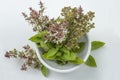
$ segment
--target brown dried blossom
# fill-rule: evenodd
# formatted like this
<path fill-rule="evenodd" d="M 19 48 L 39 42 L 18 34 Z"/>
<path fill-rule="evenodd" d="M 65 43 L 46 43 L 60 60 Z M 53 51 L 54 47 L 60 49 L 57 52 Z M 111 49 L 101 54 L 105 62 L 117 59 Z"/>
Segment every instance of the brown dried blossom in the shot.
<path fill-rule="evenodd" d="M 50 19 L 49 20 L 48 16 L 44 15 L 43 16 L 44 10 L 45 9 L 43 4 L 41 1 L 39 5 L 40 5 L 40 10 L 38 12 L 35 10 L 31 8 L 30 9 L 30 15 L 29 16 L 24 13 L 22 13 L 25 18 L 29 23 L 33 25 L 33 31 L 35 31 L 39 33 L 40 32 L 45 30 L 48 31 L 49 34 L 45 36 L 46 41 L 45 39 L 45 41 L 53 42 L 54 43 L 58 43 L 56 44 L 63 42 L 65 40 L 67 32 L 67 28 L 66 27 L 67 23 L 65 21 L 61 21 L 60 23 L 60 21 L 56 21 L 54 18 Z"/>
<path fill-rule="evenodd" d="M 87 33 L 92 29 L 90 28 L 94 28 L 94 22 L 93 24 L 92 20 L 94 17 L 94 12 L 89 11 L 89 12 L 85 14 L 83 12 L 83 8 L 82 10 L 81 5 L 79 8 L 73 7 L 75 8 L 67 7 L 66 7 L 62 9 L 62 13 L 61 13 L 64 18 L 66 22 L 68 22 L 67 28 L 68 30 L 68 35 L 67 33 L 68 36 L 66 42 L 66 47 L 69 49 L 76 48 L 74 47 L 79 48 L 78 43 L 78 39 L 82 37 L 82 36 Z"/>
<path fill-rule="evenodd" d="M 24 51 L 19 51 L 15 49 L 10 51 L 7 51 L 5 55 L 5 57 L 10 58 L 14 57 L 12 58 L 18 58 L 18 57 L 25 60 L 24 61 L 24 62 L 22 66 L 21 65 L 21 70 L 27 70 L 27 69 L 30 65 L 32 67 L 33 65 L 36 69 L 40 69 L 42 65 L 37 56 L 35 51 L 31 48 L 30 47 L 29 45 L 26 45 L 23 47 Z"/>
<path fill-rule="evenodd" d="M 39 17 L 38 12 L 30 7 L 29 9 L 30 11 L 30 15 L 32 19 L 37 19 Z"/>
<path fill-rule="evenodd" d="M 44 15 L 43 16 L 44 10 L 45 9 L 42 2 L 40 2 L 39 7 L 40 5 L 40 10 L 38 11 L 35 10 L 30 7 L 30 9 L 29 7 L 30 12 L 29 16 L 23 12 L 24 13 L 22 13 L 25 19 L 26 20 L 31 24 L 33 25 L 33 31 L 35 31 L 39 32 L 43 30 L 44 28 L 45 26 L 46 28 L 47 23 L 48 25 L 49 20 L 48 16 Z"/>
<path fill-rule="evenodd" d="M 7 51 L 5 55 L 5 57 L 9 58 L 12 57 L 17 58 L 16 53 L 17 55 L 17 50 L 15 49 L 12 51 Z"/>
<path fill-rule="evenodd" d="M 25 70 L 26 72 L 27 68 L 27 67 L 25 63 L 24 63 L 21 68 L 21 70 Z"/>

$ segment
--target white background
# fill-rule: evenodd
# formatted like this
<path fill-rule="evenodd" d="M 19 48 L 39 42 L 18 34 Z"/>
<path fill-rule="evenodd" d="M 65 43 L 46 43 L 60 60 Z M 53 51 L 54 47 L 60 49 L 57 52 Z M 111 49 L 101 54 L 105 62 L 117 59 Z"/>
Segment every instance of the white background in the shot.
<path fill-rule="evenodd" d="M 96 25 L 96 29 L 91 30 L 90 34 L 91 40 L 100 40 L 106 42 L 106 45 L 102 48 L 98 50 L 91 52 L 91 54 L 95 57 L 97 64 L 98 68 L 91 68 L 84 65 L 83 65 L 77 70 L 73 72 L 65 74 L 58 73 L 51 71 L 49 73 L 48 77 L 46 78 L 41 75 L 40 71 L 32 69 L 29 69 L 29 70 L 25 72 L 20 70 L 20 66 L 22 63 L 22 61 L 14 59 L 6 59 L 4 56 L 5 51 L 15 48 L 19 49 L 20 50 L 23 45 L 28 44 L 32 45 L 32 43 L 27 39 L 34 34 L 30 25 L 26 22 L 21 14 L 21 12 L 28 12 L 28 9 L 30 6 L 36 9 L 40 8 L 38 6 L 39 0 L 0 0 L 0 80 L 120 80 L 120 30 L 120 0 L 42 0 L 45 4 L 46 8 L 46 10 L 45 14 L 49 15 L 51 17 L 57 17 L 60 13 L 61 8 L 65 6 L 74 6 L 78 7 L 80 5 L 82 6 L 85 12 L 91 10 L 95 12 L 95 17 L 94 21 Z"/>

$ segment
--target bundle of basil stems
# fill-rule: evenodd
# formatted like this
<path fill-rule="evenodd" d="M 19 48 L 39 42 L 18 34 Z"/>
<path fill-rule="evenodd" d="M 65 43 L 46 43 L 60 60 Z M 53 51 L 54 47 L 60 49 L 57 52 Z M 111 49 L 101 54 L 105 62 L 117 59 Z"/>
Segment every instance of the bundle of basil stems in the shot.
<path fill-rule="evenodd" d="M 93 28 L 94 28 L 94 24 L 92 21 L 94 17 L 94 12 L 90 11 L 87 14 L 83 13 L 83 8 L 82 10 L 81 5 L 79 8 L 75 7 L 73 8 L 69 6 L 70 7 L 64 7 L 61 12 L 61 14 L 58 18 L 54 19 L 55 18 L 50 19 L 47 15 L 44 15 L 44 12 L 45 8 L 42 2 L 40 2 L 40 9 L 41 10 L 37 11 L 32 8 L 28 8 L 30 9 L 30 14 L 28 15 L 24 13 L 22 13 L 26 21 L 27 20 L 33 27 L 33 31 L 37 32 L 35 33 L 37 34 L 33 36 L 28 40 L 30 40 L 36 44 L 38 48 L 42 48 L 43 50 L 42 57 L 45 59 L 54 61 L 58 64 L 62 65 L 66 65 L 68 63 L 79 65 L 83 63 L 84 63 L 89 66 L 94 67 L 96 67 L 97 66 L 94 58 L 90 55 L 87 61 L 85 62 L 78 56 L 76 55 L 79 53 L 84 49 L 85 43 L 86 42 L 78 42 L 78 39 L 85 35 L 87 33 Z M 28 45 L 25 45 L 23 51 L 19 51 L 16 49 L 9 51 L 6 52 L 5 56 L 9 58 L 13 57 L 16 58 L 18 57 L 25 60 L 21 68 L 21 70 L 27 70 L 27 67 L 32 66 L 30 67 L 34 66 L 34 68 L 41 70 L 42 74 L 45 76 L 47 76 L 47 72 L 48 70 L 39 60 L 37 56 L 35 51 Z M 91 50 L 95 50 L 103 46 L 104 46 L 105 43 L 100 41 L 93 41 Z"/>

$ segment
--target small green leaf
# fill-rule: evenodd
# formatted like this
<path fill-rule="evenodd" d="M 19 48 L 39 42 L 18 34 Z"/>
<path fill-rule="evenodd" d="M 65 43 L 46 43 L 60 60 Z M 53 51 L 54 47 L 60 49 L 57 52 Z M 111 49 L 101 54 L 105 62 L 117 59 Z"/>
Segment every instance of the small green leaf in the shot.
<path fill-rule="evenodd" d="M 37 34 L 33 36 L 28 40 L 31 40 L 32 42 L 36 42 L 36 43 L 40 41 L 41 39 L 39 36 L 39 34 Z"/>
<path fill-rule="evenodd" d="M 46 54 L 47 54 L 47 58 L 54 57 L 52 56 L 56 55 L 57 51 L 58 53 L 58 48 L 52 48 L 49 50 L 48 51 Z"/>
<path fill-rule="evenodd" d="M 75 60 L 77 56 L 76 53 L 72 52 L 70 52 L 70 55 L 69 60 Z M 70 59 L 70 57 L 71 57 L 71 58 Z"/>
<path fill-rule="evenodd" d="M 45 59 L 50 60 L 56 60 L 56 56 L 47 57 L 47 53 L 45 53 L 41 56 Z"/>
<path fill-rule="evenodd" d="M 42 39 L 43 41 L 43 37 L 49 32 L 45 31 L 43 31 L 33 36 L 28 40 L 32 40 L 30 41 L 37 43 Z"/>
<path fill-rule="evenodd" d="M 80 64 L 84 63 L 83 59 L 82 59 L 78 57 L 77 56 L 76 60 L 72 61 L 70 61 L 71 63 L 76 64 Z"/>
<path fill-rule="evenodd" d="M 72 61 L 76 60 L 76 55 L 77 57 L 76 53 L 72 52 L 67 52 L 69 53 L 64 53 L 62 57 L 64 60 Z"/>
<path fill-rule="evenodd" d="M 75 60 L 77 55 L 75 54 L 77 53 L 71 52 L 66 48 L 64 46 L 62 49 L 61 47 L 61 52 L 62 50 L 63 54 L 61 58 L 65 60 L 69 60 L 67 61 L 71 60 L 71 61 Z"/>
<path fill-rule="evenodd" d="M 95 50 L 99 48 L 100 48 L 105 45 L 105 43 L 100 41 L 93 41 L 92 44 L 92 46 L 91 50 Z"/>
<path fill-rule="evenodd" d="M 60 49 L 62 52 L 66 53 L 70 53 L 70 51 L 66 48 L 64 47 Z"/>
<path fill-rule="evenodd" d="M 49 42 L 46 43 L 49 48 L 49 49 L 53 47 L 53 44 Z"/>
<path fill-rule="evenodd" d="M 45 42 L 41 40 L 39 41 L 40 43 L 41 48 L 42 48 L 47 51 L 49 50 L 49 48 Z"/>
<path fill-rule="evenodd" d="M 53 47 L 51 43 L 47 42 L 46 44 L 42 39 L 41 41 L 38 42 L 40 43 L 36 43 L 36 44 L 38 48 L 42 48 L 46 50 L 47 51 L 51 48 Z"/>
<path fill-rule="evenodd" d="M 95 61 L 94 57 L 90 55 L 86 62 L 84 63 L 87 65 L 91 67 L 97 67 L 96 61 Z"/>
<path fill-rule="evenodd" d="M 47 68 L 44 66 L 42 66 L 41 69 L 42 74 L 45 76 L 47 76 Z"/>
<path fill-rule="evenodd" d="M 59 57 L 61 57 L 62 53 L 60 52 L 61 51 L 57 52 L 56 56 Z"/>

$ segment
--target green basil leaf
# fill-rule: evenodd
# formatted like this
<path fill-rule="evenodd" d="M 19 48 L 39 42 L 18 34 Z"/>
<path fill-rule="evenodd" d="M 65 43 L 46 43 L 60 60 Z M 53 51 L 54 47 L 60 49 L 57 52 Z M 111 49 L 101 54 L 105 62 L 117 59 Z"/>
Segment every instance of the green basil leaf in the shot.
<path fill-rule="evenodd" d="M 76 64 L 80 64 L 84 63 L 83 59 L 82 59 L 78 57 L 77 56 L 76 60 L 72 61 L 70 61 L 71 63 Z"/>
<path fill-rule="evenodd" d="M 63 65 L 67 64 L 68 61 L 64 60 L 62 57 L 63 52 L 62 54 L 59 50 L 59 52 L 57 52 L 56 57 L 55 61 L 56 59 L 56 63 L 61 64 L 59 65 Z"/>
<path fill-rule="evenodd" d="M 75 52 L 70 52 L 67 48 L 63 47 L 62 49 L 61 47 L 61 52 L 62 50 L 63 54 L 61 58 L 65 60 L 71 60 L 71 61 L 75 60 L 77 55 L 76 54 Z"/>
<path fill-rule="evenodd" d="M 43 41 L 43 37 L 49 32 L 45 31 L 43 31 L 33 36 L 28 40 L 32 40 L 30 41 L 37 43 L 42 39 Z"/>
<path fill-rule="evenodd" d="M 66 48 L 64 47 L 59 50 L 65 53 L 68 53 L 69 55 L 70 51 Z"/>
<path fill-rule="evenodd" d="M 46 50 L 47 50 L 53 47 L 53 45 L 52 44 L 48 42 L 46 43 L 42 40 L 40 41 L 38 42 L 40 43 L 36 43 L 36 44 L 38 48 L 42 48 Z"/>
<path fill-rule="evenodd" d="M 59 57 L 63 56 L 61 55 L 63 54 L 59 51 L 60 52 L 57 52 L 56 56 Z"/>
<path fill-rule="evenodd" d="M 76 53 L 72 52 L 70 52 L 70 55 L 69 60 L 75 60 L 77 56 Z M 70 57 L 71 57 L 71 58 L 70 59 Z"/>
<path fill-rule="evenodd" d="M 87 65 L 91 67 L 97 67 L 96 61 L 95 61 L 94 57 L 90 55 L 86 62 L 84 63 Z"/>
<path fill-rule="evenodd" d="M 99 48 L 100 48 L 105 45 L 105 43 L 100 41 L 94 41 L 93 40 L 92 44 L 91 48 L 92 46 L 91 50 L 95 50 Z"/>
<path fill-rule="evenodd" d="M 47 53 L 44 53 L 42 56 L 42 58 L 49 60 L 56 60 L 56 56 L 47 57 Z"/>
<path fill-rule="evenodd" d="M 41 40 L 39 41 L 40 43 L 41 48 L 42 48 L 47 51 L 49 50 L 49 48 L 45 42 Z"/>
<path fill-rule="evenodd" d="M 42 74 L 45 76 L 47 76 L 47 68 L 44 66 L 42 66 L 41 69 Z"/>
<path fill-rule="evenodd" d="M 57 53 L 59 49 L 57 48 L 52 48 L 49 50 L 48 51 L 46 54 L 47 54 L 47 58 L 54 57 L 52 56 L 56 55 L 56 53 Z"/>
<path fill-rule="evenodd" d="M 49 42 L 46 43 L 49 48 L 49 49 L 53 47 L 53 44 Z"/>
<path fill-rule="evenodd" d="M 76 60 L 76 55 L 77 57 L 76 53 L 72 52 L 68 52 L 70 53 L 64 53 L 62 57 L 64 60 L 72 61 Z"/>
<path fill-rule="evenodd" d="M 37 42 L 36 43 L 40 41 L 41 39 L 39 36 L 39 34 L 35 34 L 37 35 L 32 36 L 29 40 L 33 42 Z"/>

